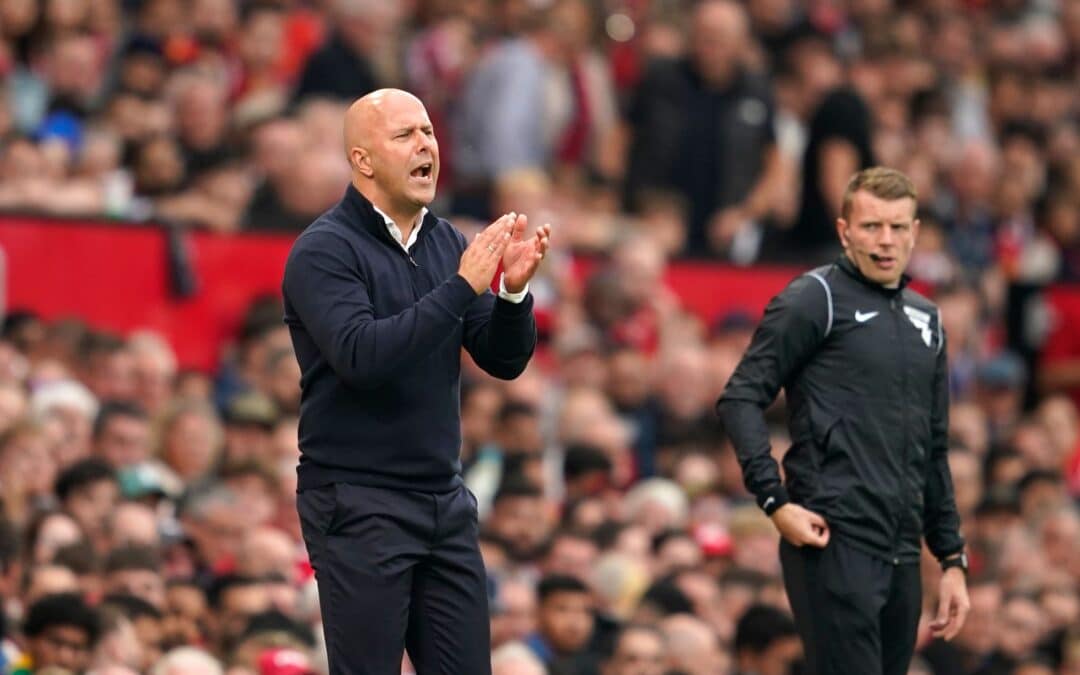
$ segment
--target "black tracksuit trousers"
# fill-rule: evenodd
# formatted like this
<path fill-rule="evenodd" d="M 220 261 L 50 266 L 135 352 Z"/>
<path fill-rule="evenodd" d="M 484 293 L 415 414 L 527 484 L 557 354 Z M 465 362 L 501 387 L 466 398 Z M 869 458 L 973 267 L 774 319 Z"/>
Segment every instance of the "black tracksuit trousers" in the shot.
<path fill-rule="evenodd" d="M 490 675 L 490 635 L 486 576 L 479 550 L 476 501 L 463 485 L 448 493 L 428 493 L 367 487 L 340 483 L 301 491 L 297 497 L 297 507 L 310 559 L 316 573 L 331 675 L 399 675 L 405 648 L 419 675 Z"/>
<path fill-rule="evenodd" d="M 781 539 L 780 553 L 785 585 L 798 630 L 804 646 L 804 673 L 811 675 L 906 675 L 914 650 L 921 605 L 921 581 L 919 563 L 894 565 L 883 559 L 869 555 L 846 544 L 834 536 L 823 550 L 810 546 L 796 547 Z"/>

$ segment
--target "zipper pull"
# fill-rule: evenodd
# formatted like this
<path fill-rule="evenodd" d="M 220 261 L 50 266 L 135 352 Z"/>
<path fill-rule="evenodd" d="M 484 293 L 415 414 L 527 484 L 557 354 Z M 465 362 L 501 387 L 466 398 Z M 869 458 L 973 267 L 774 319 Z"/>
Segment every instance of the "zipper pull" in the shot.
<path fill-rule="evenodd" d="M 412 264 L 415 268 L 419 268 L 419 265 L 409 253 L 406 253 L 407 257 Z"/>

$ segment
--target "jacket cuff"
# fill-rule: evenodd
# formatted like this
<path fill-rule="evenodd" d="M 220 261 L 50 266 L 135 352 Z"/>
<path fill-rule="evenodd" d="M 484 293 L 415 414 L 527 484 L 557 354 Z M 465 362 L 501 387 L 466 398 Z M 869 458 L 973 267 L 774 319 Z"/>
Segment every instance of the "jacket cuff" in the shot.
<path fill-rule="evenodd" d="M 777 485 L 763 491 L 757 495 L 757 503 L 767 516 L 770 516 L 780 507 L 790 502 L 790 499 L 786 489 L 781 485 Z"/>

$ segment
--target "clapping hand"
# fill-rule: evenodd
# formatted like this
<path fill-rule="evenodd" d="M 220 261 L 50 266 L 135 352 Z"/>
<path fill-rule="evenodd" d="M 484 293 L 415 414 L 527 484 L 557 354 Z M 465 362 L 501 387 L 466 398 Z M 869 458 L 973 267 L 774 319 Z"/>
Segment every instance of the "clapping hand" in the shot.
<path fill-rule="evenodd" d="M 503 280 L 506 290 L 512 293 L 521 292 L 535 273 L 549 246 L 551 226 L 546 224 L 538 228 L 533 237 L 526 238 L 524 234 L 527 227 L 527 216 L 517 213 L 512 225 L 510 241 L 505 248 L 502 258 L 503 268 Z"/>

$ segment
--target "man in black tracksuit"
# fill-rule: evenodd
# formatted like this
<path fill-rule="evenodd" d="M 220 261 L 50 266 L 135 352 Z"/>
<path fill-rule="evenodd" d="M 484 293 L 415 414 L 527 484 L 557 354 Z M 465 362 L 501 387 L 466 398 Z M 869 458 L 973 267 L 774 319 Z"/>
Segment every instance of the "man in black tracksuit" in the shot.
<path fill-rule="evenodd" d="M 490 645 L 486 577 L 479 550 L 476 502 L 461 480 L 459 376 L 462 346 L 491 375 L 508 380 L 522 373 L 535 347 L 536 333 L 528 284 L 548 246 L 548 225 L 525 239 L 526 217 L 508 213 L 469 243 L 451 224 L 427 212 L 438 179 L 439 156 L 430 121 L 420 100 L 400 90 L 379 90 L 355 102 L 346 115 L 344 137 L 353 180 L 342 200 L 308 227 L 296 241 L 287 260 L 283 283 L 285 315 L 302 373 L 297 507 L 309 556 L 317 576 L 331 675 L 398 675 L 405 647 L 419 675 L 490 674 Z M 500 261 L 503 268 L 498 299 L 489 289 Z"/>
<path fill-rule="evenodd" d="M 837 262 L 803 274 L 771 301 L 748 349 L 718 402 L 718 411 L 735 448 L 746 485 L 783 536 L 780 553 L 787 591 L 804 646 L 808 671 L 820 675 L 905 675 L 912 655 L 921 608 L 920 559 L 922 537 L 944 568 L 934 633 L 949 640 L 960 630 L 968 609 L 965 580 L 966 562 L 947 459 L 948 391 L 945 339 L 938 309 L 909 287 L 904 272 L 918 229 L 914 186 L 902 173 L 875 167 L 855 174 L 847 188 L 837 228 L 845 252 Z M 792 446 L 783 458 L 784 482 L 772 457 L 764 413 L 784 387 Z"/>

